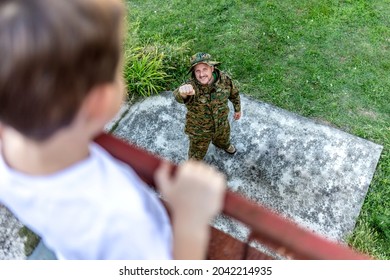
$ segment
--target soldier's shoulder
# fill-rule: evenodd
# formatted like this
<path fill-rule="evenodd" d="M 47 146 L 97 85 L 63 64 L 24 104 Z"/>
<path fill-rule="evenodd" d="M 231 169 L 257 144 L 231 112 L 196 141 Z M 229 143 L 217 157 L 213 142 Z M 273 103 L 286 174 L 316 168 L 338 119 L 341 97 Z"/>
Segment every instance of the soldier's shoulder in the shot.
<path fill-rule="evenodd" d="M 221 80 L 232 80 L 231 75 L 228 73 L 224 71 L 219 70 L 219 73 Z"/>

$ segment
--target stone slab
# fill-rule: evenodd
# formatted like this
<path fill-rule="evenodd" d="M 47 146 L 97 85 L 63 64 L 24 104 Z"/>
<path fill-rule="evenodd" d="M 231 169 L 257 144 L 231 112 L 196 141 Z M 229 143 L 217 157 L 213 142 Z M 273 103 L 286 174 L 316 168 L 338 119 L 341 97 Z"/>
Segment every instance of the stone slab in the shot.
<path fill-rule="evenodd" d="M 20 260 L 25 259 L 25 255 L 24 246 L 25 238 L 23 238 L 19 235 L 19 231 L 23 226 L 8 209 L 1 205 L 0 206 L 0 260 Z"/>
<path fill-rule="evenodd" d="M 229 188 L 233 191 L 238 192 L 313 231 L 332 240 L 343 242 L 353 230 L 378 162 L 383 147 L 374 143 L 309 119 L 242 95 L 243 117 L 238 121 L 234 121 L 231 112 L 228 118 L 231 122 L 232 140 L 238 151 L 233 157 L 210 145 L 205 161 L 215 166 L 227 175 Z M 152 97 L 131 106 L 119 122 L 114 134 L 175 163 L 179 163 L 187 159 L 188 139 L 184 132 L 185 106 L 176 102 L 171 92 L 165 92 L 158 96 Z M 246 238 L 247 230 L 241 224 L 219 216 L 215 222 L 216 227 L 242 240 Z"/>

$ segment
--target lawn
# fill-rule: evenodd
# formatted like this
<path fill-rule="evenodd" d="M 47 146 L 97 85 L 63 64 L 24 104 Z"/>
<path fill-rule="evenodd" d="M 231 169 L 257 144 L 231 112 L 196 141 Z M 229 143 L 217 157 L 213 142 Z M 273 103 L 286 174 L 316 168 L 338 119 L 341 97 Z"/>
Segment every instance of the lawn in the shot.
<path fill-rule="evenodd" d="M 390 259 L 390 43 L 390 0 L 346 0 L 342 1 L 328 0 L 293 1 L 289 0 L 261 1 L 235 1 L 231 0 L 209 1 L 202 0 L 194 1 L 183 0 L 161 1 L 154 0 L 142 1 L 127 1 L 128 17 L 134 41 L 142 45 L 163 45 L 162 51 L 167 51 L 169 45 L 182 58 L 199 51 L 209 52 L 224 64 L 220 67 L 230 73 L 239 84 L 242 93 L 290 111 L 316 120 L 384 146 L 378 166 L 353 234 L 348 239 L 349 245 L 378 259 Z M 184 81 L 186 65 L 171 64 L 168 73 L 175 79 L 166 82 L 166 89 L 170 91 Z"/>

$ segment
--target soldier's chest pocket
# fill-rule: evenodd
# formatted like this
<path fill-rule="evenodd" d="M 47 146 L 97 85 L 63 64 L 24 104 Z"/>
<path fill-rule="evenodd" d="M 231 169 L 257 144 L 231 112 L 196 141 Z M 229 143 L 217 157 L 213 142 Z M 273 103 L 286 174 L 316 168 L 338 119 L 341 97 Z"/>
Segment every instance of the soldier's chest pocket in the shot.
<path fill-rule="evenodd" d="M 201 96 L 197 96 L 196 101 L 197 104 L 202 105 L 207 104 L 209 101 L 209 96 L 205 95 L 199 95 Z"/>
<path fill-rule="evenodd" d="M 229 89 L 225 88 L 218 88 L 215 93 L 215 95 L 214 99 L 221 100 L 226 100 L 229 96 L 229 91 L 230 93 Z"/>

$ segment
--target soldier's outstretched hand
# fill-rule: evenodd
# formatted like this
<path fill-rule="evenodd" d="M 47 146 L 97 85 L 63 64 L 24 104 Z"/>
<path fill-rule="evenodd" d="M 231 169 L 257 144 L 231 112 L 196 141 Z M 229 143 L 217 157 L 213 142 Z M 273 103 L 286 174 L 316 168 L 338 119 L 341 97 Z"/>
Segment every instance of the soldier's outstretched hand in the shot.
<path fill-rule="evenodd" d="M 179 94 L 184 98 L 185 98 L 190 95 L 194 95 L 195 94 L 195 90 L 193 88 L 191 84 L 185 84 L 179 87 Z"/>

